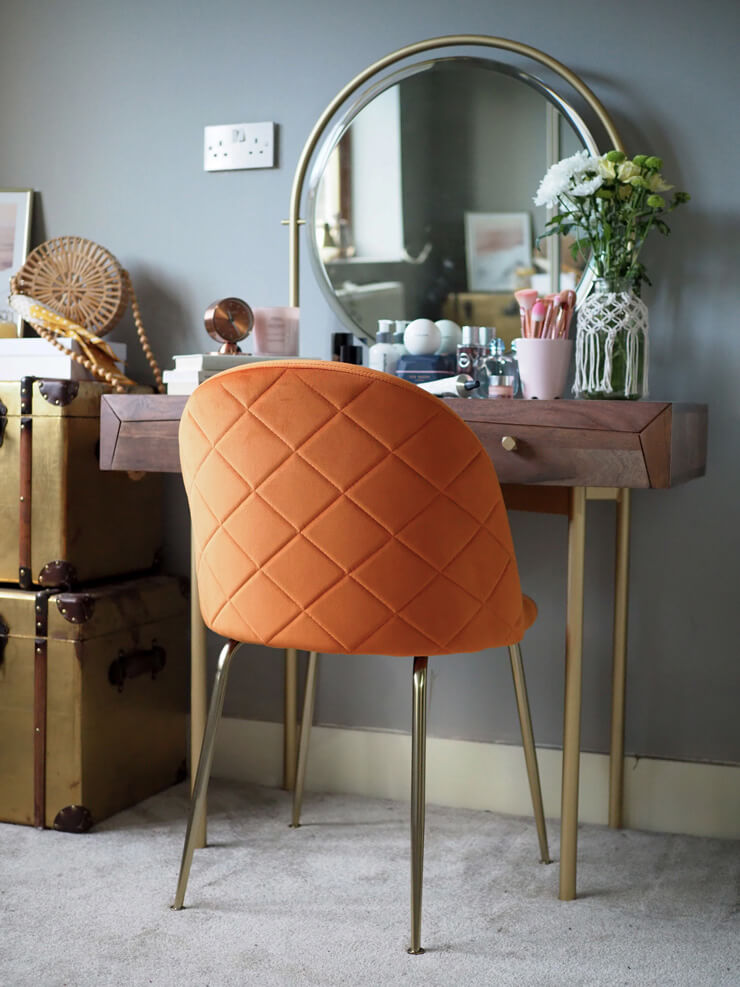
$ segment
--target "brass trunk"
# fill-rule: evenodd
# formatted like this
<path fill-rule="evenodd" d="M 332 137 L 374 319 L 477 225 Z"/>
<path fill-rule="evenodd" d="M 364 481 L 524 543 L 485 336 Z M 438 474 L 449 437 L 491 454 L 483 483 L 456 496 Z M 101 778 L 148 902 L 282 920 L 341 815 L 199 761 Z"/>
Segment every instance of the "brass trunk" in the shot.
<path fill-rule="evenodd" d="M 101 395 L 112 391 L 108 385 L 89 382 L 26 379 L 20 382 L 0 382 L 0 582 L 11 582 L 30 589 L 31 585 L 66 586 L 153 568 L 161 540 L 162 478 L 154 473 L 135 478 L 126 473 L 99 470 L 99 420 Z"/>
<path fill-rule="evenodd" d="M 31 591 L 0 587 L 0 820 L 78 832 L 184 778 L 188 676 L 188 605 L 186 585 L 175 577 L 151 576 L 116 584 L 102 585 L 79 592 Z"/>

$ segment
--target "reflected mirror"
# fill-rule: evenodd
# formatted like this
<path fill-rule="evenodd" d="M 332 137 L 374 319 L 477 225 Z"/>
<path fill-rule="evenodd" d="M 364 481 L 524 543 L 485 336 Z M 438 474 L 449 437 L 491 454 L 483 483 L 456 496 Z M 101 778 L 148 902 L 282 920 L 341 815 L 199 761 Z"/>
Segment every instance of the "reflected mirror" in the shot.
<path fill-rule="evenodd" d="M 381 81 L 357 100 L 326 138 L 316 158 L 309 184 L 308 210 L 309 252 L 319 281 L 339 319 L 354 333 L 373 339 L 379 319 L 450 318 L 459 323 L 494 325 L 499 335 L 509 339 L 520 334 L 519 314 L 513 293 L 519 287 L 536 287 L 542 294 L 567 288 L 588 289 L 583 264 L 574 263 L 566 244 L 548 237 L 538 250 L 536 240 L 549 217 L 546 208 L 533 206 L 533 197 L 549 164 L 584 147 L 598 155 L 596 143 L 577 112 L 541 81 L 506 64 L 482 58 L 446 57 L 414 64 Z"/>

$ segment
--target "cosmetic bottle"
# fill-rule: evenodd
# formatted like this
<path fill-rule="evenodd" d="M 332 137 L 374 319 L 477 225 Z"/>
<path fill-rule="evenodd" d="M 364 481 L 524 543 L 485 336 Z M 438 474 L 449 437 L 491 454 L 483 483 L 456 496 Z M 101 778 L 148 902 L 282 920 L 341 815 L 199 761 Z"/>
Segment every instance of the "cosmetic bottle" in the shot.
<path fill-rule="evenodd" d="M 478 327 L 465 324 L 462 328 L 462 342 L 457 345 L 457 370 L 458 374 L 468 374 L 474 377 L 474 370 L 475 364 L 479 356 L 478 331 Z"/>
<path fill-rule="evenodd" d="M 517 344 L 517 340 L 516 338 L 512 340 L 507 355 L 510 361 L 511 371 L 515 378 L 513 393 L 516 398 L 520 393 L 521 385 L 518 367 Z"/>
<path fill-rule="evenodd" d="M 360 345 L 341 345 L 339 348 L 338 361 L 356 365 L 363 365 L 364 361 L 364 348 Z"/>
<path fill-rule="evenodd" d="M 395 373 L 399 355 L 391 340 L 391 320 L 379 320 L 375 343 L 368 348 L 368 366 L 373 369 L 391 374 Z"/>
<path fill-rule="evenodd" d="M 481 349 L 487 353 L 490 349 L 492 343 L 496 338 L 496 329 L 492 326 L 477 326 L 478 336 L 478 342 Z"/>
<path fill-rule="evenodd" d="M 513 398 L 514 394 L 516 378 L 513 363 L 510 357 L 505 354 L 505 344 L 502 339 L 494 338 L 489 345 L 489 354 L 484 358 L 488 375 L 488 398 Z"/>
<path fill-rule="evenodd" d="M 477 326 L 478 355 L 473 367 L 472 375 L 480 384 L 480 389 L 471 396 L 485 398 L 489 397 L 490 375 L 487 361 L 491 353 L 491 347 L 496 337 L 495 326 Z"/>
<path fill-rule="evenodd" d="M 345 350 L 355 344 L 355 339 L 353 333 L 341 332 L 337 332 L 331 334 L 331 357 L 332 361 L 337 361 L 346 362 L 348 361 L 341 361 L 340 352 L 344 347 Z"/>
<path fill-rule="evenodd" d="M 404 335 L 406 327 L 409 325 L 409 320 L 395 320 L 394 325 L 392 339 L 392 343 L 400 357 L 408 353 L 407 349 L 404 342 Z"/>

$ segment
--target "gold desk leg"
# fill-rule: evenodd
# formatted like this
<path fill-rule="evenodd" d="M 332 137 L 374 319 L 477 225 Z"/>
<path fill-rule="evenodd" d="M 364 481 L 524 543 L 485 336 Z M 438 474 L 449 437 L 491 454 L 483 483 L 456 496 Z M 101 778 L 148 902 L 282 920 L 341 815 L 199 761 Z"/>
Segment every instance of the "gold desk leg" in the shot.
<path fill-rule="evenodd" d="M 285 649 L 284 734 L 284 756 L 283 787 L 289 791 L 293 790 L 296 782 L 297 762 L 297 708 L 298 668 L 297 653 L 296 649 Z"/>
<path fill-rule="evenodd" d="M 207 666 L 206 629 L 202 619 L 200 608 L 196 567 L 193 547 L 194 541 L 191 534 L 191 591 L 190 614 L 191 649 L 191 715 L 190 738 L 191 776 L 191 792 L 194 791 L 196 768 L 198 764 L 206 726 L 207 708 Z M 202 814 L 195 827 L 194 848 L 202 848 L 206 846 L 206 814 L 204 797 Z"/>
<path fill-rule="evenodd" d="M 559 896 L 562 901 L 576 898 L 576 873 L 582 677 L 583 614 L 585 529 L 586 517 L 586 488 L 574 487 L 569 491 L 567 605 L 565 663 L 564 727 L 561 810 L 560 881 Z"/>
<path fill-rule="evenodd" d="M 630 512 L 630 489 L 621 489 L 617 498 L 613 648 L 612 705 L 610 756 L 609 809 L 609 827 L 618 828 L 622 827 L 623 809 L 625 704 L 627 636 Z"/>

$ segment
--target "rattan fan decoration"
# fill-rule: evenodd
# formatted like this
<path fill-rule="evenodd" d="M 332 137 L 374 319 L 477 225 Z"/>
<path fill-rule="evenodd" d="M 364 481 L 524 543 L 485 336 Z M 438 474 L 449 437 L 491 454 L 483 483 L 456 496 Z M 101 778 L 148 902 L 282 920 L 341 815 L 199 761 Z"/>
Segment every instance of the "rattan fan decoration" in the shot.
<path fill-rule="evenodd" d="M 11 279 L 11 293 L 28 296 L 101 337 L 111 330 L 121 318 L 130 299 L 138 337 L 156 380 L 157 390 L 163 391 L 162 376 L 143 327 L 138 304 L 129 274 L 109 251 L 95 242 L 77 236 L 63 236 L 47 240 L 31 251 L 23 265 Z M 77 353 L 71 353 L 74 360 L 103 379 L 109 378 Z M 40 335 L 55 343 L 42 326 L 34 325 Z"/>

